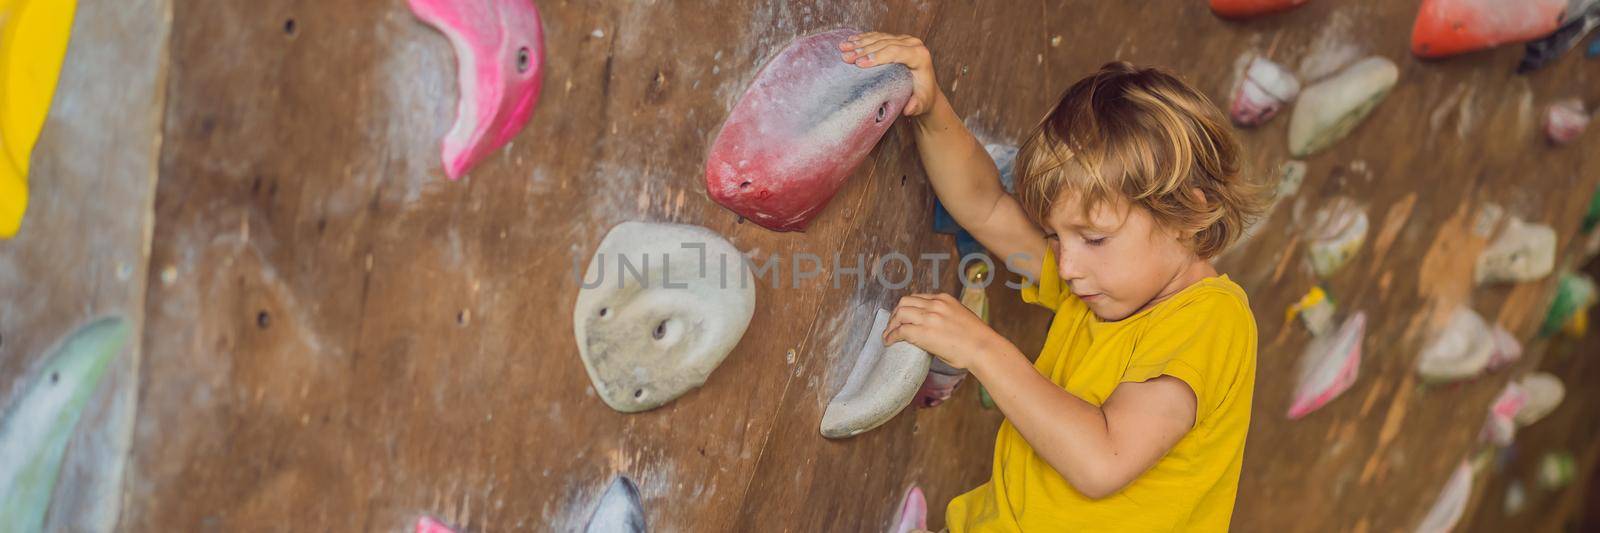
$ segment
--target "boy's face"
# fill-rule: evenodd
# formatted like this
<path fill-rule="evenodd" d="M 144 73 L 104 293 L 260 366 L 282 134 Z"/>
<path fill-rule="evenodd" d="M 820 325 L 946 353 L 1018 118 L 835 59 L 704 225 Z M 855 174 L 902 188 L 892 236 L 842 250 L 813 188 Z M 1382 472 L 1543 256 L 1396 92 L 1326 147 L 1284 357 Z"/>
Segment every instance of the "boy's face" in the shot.
<path fill-rule="evenodd" d="M 1161 226 L 1147 210 L 1120 199 L 1099 205 L 1085 217 L 1077 194 L 1069 193 L 1054 204 L 1045 223 L 1048 241 L 1057 258 L 1058 275 L 1098 318 L 1104 321 L 1121 320 L 1186 287 L 1190 281 L 1185 275 L 1198 259 L 1177 232 Z"/>

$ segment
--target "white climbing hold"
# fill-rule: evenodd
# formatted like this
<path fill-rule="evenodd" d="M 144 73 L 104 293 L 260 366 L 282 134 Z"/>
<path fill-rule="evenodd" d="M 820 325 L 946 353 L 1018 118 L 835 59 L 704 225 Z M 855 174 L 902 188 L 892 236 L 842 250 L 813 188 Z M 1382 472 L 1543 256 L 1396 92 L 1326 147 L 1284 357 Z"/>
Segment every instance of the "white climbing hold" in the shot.
<path fill-rule="evenodd" d="M 1291 420 L 1300 418 L 1318 409 L 1349 389 L 1358 377 L 1366 319 L 1365 312 L 1358 311 L 1344 321 L 1335 334 L 1315 337 L 1307 347 L 1300 362 L 1298 378 L 1288 416 Z"/>
<path fill-rule="evenodd" d="M 1265 223 L 1283 200 L 1296 194 L 1302 184 L 1308 168 L 1306 162 L 1295 160 L 1283 162 L 1279 169 L 1279 179 L 1276 186 L 1276 191 L 1267 208 L 1256 223 L 1248 226 L 1239 238 L 1227 251 L 1241 250 L 1247 243 L 1251 242 L 1265 226 Z"/>
<path fill-rule="evenodd" d="M 1234 92 L 1233 101 L 1230 108 L 1230 115 L 1233 121 L 1240 126 L 1251 127 L 1265 123 L 1278 113 L 1284 106 L 1293 101 L 1300 91 L 1300 83 L 1293 73 L 1284 67 L 1261 56 L 1256 56 L 1251 59 L 1240 82 Z"/>
<path fill-rule="evenodd" d="M 1322 150 L 1347 136 L 1386 96 L 1398 80 L 1398 70 L 1395 64 L 1386 58 L 1374 56 L 1360 60 L 1331 76 L 1306 88 L 1301 94 L 1293 112 L 1289 128 L 1289 148 L 1294 157 L 1303 157 Z"/>
<path fill-rule="evenodd" d="M 1526 508 L 1526 491 L 1522 483 L 1518 480 L 1511 480 L 1507 486 L 1503 503 L 1503 510 L 1506 515 L 1513 516 L 1518 514 Z"/>
<path fill-rule="evenodd" d="M 584 533 L 644 533 L 648 530 L 637 487 L 630 479 L 624 476 L 617 476 L 609 485 L 601 497 L 584 529 Z"/>
<path fill-rule="evenodd" d="M 1316 212 L 1306 233 L 1308 243 L 1308 256 L 1313 270 L 1319 278 L 1328 278 L 1349 262 L 1364 244 L 1369 230 L 1369 219 L 1363 208 L 1354 200 L 1347 197 L 1336 197 L 1328 205 Z"/>
<path fill-rule="evenodd" d="M 879 310 L 866 340 L 843 387 L 831 400 L 825 410 L 821 424 L 821 434 L 828 438 L 843 438 L 853 436 L 875 428 L 892 418 L 911 402 L 929 372 L 931 356 L 926 352 L 907 342 L 897 342 L 887 348 L 883 344 L 882 336 L 889 322 L 889 312 Z"/>
<path fill-rule="evenodd" d="M 1498 324 L 1494 324 L 1491 333 L 1491 338 L 1494 348 L 1485 370 L 1492 372 L 1509 366 L 1519 360 L 1522 354 L 1522 345 L 1511 332 Z"/>
<path fill-rule="evenodd" d="M 1470 463 L 1463 460 L 1456 468 L 1441 490 L 1435 502 L 1416 530 L 1419 533 L 1447 533 L 1453 530 L 1465 513 L 1466 507 L 1471 495 L 1474 474 Z"/>
<path fill-rule="evenodd" d="M 1591 120 L 1591 116 L 1581 99 L 1571 98 L 1552 103 L 1547 110 L 1545 122 L 1545 131 L 1548 138 L 1555 144 L 1567 144 L 1574 140 L 1582 134 Z"/>
<path fill-rule="evenodd" d="M 620 412 L 638 412 L 658 407 L 701 385 L 738 343 L 754 314 L 755 291 L 739 250 L 719 235 L 703 227 L 674 224 L 624 222 L 614 227 L 600 243 L 585 272 L 574 310 L 573 325 L 580 355 L 597 393 L 606 404 Z"/>
<path fill-rule="evenodd" d="M 1527 223 L 1513 215 L 1499 235 L 1478 258 L 1474 274 L 1476 283 L 1517 283 L 1534 281 L 1549 275 L 1554 269 L 1557 241 L 1556 231 L 1548 225 Z"/>
<path fill-rule="evenodd" d="M 1527 397 L 1525 405 L 1515 413 L 1514 418 L 1518 426 L 1529 426 L 1540 420 L 1558 407 L 1564 398 L 1565 392 L 1563 382 L 1555 375 L 1545 372 L 1534 372 L 1522 378 L 1518 383 L 1520 389 L 1524 391 Z"/>
<path fill-rule="evenodd" d="M 1422 378 L 1431 382 L 1450 382 L 1477 376 L 1486 369 L 1498 350 L 1490 327 L 1480 315 L 1467 306 L 1456 308 L 1445 327 L 1437 332 L 1418 358 L 1417 369 Z"/>

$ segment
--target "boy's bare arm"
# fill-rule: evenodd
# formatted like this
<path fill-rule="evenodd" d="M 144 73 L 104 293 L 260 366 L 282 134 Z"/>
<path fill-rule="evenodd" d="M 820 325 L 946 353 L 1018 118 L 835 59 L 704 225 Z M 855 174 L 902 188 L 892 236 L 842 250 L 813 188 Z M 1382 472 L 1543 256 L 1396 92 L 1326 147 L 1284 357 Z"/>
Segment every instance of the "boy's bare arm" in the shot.
<path fill-rule="evenodd" d="M 918 151 L 935 193 L 951 216 L 989 250 L 1007 262 L 1007 266 L 1032 279 L 1038 279 L 1047 245 L 1044 234 L 1025 213 L 1019 202 L 1002 188 L 996 164 L 972 134 L 964 126 L 945 97 L 939 93 L 929 111 L 916 117 L 914 130 Z"/>
<path fill-rule="evenodd" d="M 1112 495 L 1150 468 L 1192 428 L 1197 415 L 1197 399 L 1188 384 L 1172 376 L 1162 376 L 1146 381 L 1120 384 L 1101 406 L 1096 406 L 1068 392 L 1039 373 L 1022 353 L 949 294 L 916 294 L 901 298 L 885 330 L 885 345 L 904 340 L 918 346 L 957 368 L 967 368 L 984 384 L 1000 410 L 1039 455 L 1080 492 L 1094 499 Z"/>
<path fill-rule="evenodd" d="M 1015 347 L 1006 345 L 1009 352 L 979 359 L 971 369 L 986 387 L 1000 410 L 1036 452 L 1082 494 L 1097 499 L 1113 495 L 1150 468 L 1193 427 L 1196 417 L 1196 397 L 1189 385 L 1173 376 L 1164 375 L 1144 382 L 1121 383 L 1099 408 L 1069 393 L 1041 375 Z"/>
<path fill-rule="evenodd" d="M 915 120 L 913 128 L 919 153 L 936 195 L 955 220 L 1017 273 L 1038 279 L 1047 244 L 1043 233 L 1027 216 L 1017 201 L 1002 188 L 995 163 L 961 121 L 937 85 L 929 51 L 918 38 L 870 32 L 854 36 L 840 47 L 842 59 L 865 68 L 891 63 L 901 63 L 912 71 L 914 91 L 912 98 L 905 108 L 905 114 Z"/>

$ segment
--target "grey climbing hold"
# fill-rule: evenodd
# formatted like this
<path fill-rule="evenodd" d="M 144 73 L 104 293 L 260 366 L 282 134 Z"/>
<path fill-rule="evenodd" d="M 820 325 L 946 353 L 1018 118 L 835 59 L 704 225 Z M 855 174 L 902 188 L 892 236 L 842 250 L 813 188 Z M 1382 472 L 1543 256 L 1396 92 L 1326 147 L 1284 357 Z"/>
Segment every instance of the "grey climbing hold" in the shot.
<path fill-rule="evenodd" d="M 625 222 L 614 227 L 601 242 L 587 268 L 574 310 L 573 324 L 580 355 L 597 393 L 607 405 L 621 412 L 638 412 L 658 407 L 701 385 L 738 343 L 754 314 L 755 290 L 741 253 L 720 235 L 699 226 L 657 223 Z"/>
<path fill-rule="evenodd" d="M 1395 64 L 1386 58 L 1374 56 L 1360 60 L 1329 77 L 1305 89 L 1301 94 L 1293 111 L 1289 128 L 1289 145 L 1291 153 L 1297 157 L 1304 157 L 1325 149 L 1348 135 L 1387 95 L 1398 80 L 1398 70 Z"/>
<path fill-rule="evenodd" d="M 53 350 L 24 386 L 23 390 L 6 409 L 0 424 L 0 517 L 4 517 L 3 527 L 9 527 L 16 531 L 41 531 L 69 440 L 86 404 L 101 382 L 104 372 L 114 357 L 121 352 L 130 330 L 120 317 L 110 317 L 95 321 L 75 331 Z"/>
<path fill-rule="evenodd" d="M 617 476 L 609 485 L 596 506 L 584 530 L 585 533 L 643 533 L 648 531 L 638 489 L 632 481 L 625 476 Z"/>
<path fill-rule="evenodd" d="M 1338 197 L 1331 200 L 1328 205 L 1316 212 L 1306 233 L 1308 243 L 1308 256 L 1313 270 L 1319 278 L 1326 279 L 1338 271 L 1353 258 L 1365 242 L 1369 229 L 1369 219 L 1364 209 L 1354 200 L 1347 197 Z"/>
<path fill-rule="evenodd" d="M 872 328 L 842 389 L 831 400 L 825 410 L 821 424 L 821 434 L 828 438 L 845 438 L 871 430 L 886 422 L 908 405 L 916 394 L 929 371 L 932 356 L 908 342 L 897 342 L 885 348 L 881 339 L 889 320 L 889 312 L 878 310 Z"/>
<path fill-rule="evenodd" d="M 1474 274 L 1476 283 L 1517 283 L 1535 281 L 1549 275 L 1554 269 L 1557 241 L 1556 231 L 1548 225 L 1527 223 L 1513 215 L 1497 238 L 1482 252 L 1477 261 Z"/>
<path fill-rule="evenodd" d="M 1279 169 L 1279 177 L 1274 194 L 1267 208 L 1256 223 L 1247 227 L 1237 241 L 1229 248 L 1229 252 L 1241 249 L 1255 238 L 1283 200 L 1297 193 L 1307 173 L 1308 166 L 1304 161 L 1291 160 L 1283 163 Z"/>
<path fill-rule="evenodd" d="M 1455 310 L 1444 327 L 1435 334 L 1418 358 L 1417 367 L 1419 375 L 1429 382 L 1449 382 L 1480 376 L 1496 359 L 1516 358 L 1503 352 L 1514 349 L 1520 351 L 1520 345 L 1508 345 L 1504 342 L 1505 336 L 1497 336 L 1491 326 L 1479 314 L 1468 307 L 1462 306 Z"/>
<path fill-rule="evenodd" d="M 1453 530 L 1464 514 L 1471 495 L 1474 473 L 1470 462 L 1462 460 L 1445 484 L 1435 502 L 1416 530 L 1419 533 L 1447 533 Z"/>
<path fill-rule="evenodd" d="M 1534 372 L 1522 378 L 1517 384 L 1527 397 L 1523 406 L 1514 415 L 1515 422 L 1520 426 L 1528 426 L 1537 422 L 1557 408 L 1564 398 L 1565 391 L 1563 383 L 1557 376 L 1546 372 Z"/>

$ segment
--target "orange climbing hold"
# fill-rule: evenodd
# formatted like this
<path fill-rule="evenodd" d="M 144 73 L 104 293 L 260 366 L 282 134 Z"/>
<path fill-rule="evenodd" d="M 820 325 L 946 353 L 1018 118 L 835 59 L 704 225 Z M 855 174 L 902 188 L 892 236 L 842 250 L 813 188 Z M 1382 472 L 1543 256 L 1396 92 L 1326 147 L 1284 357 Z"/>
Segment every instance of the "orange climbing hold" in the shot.
<path fill-rule="evenodd" d="M 1415 55 L 1426 58 L 1437 58 L 1486 49 L 1504 44 L 1528 41 L 1554 32 L 1564 21 L 1568 0 L 1528 0 L 1512 2 L 1501 0 L 1423 0 L 1413 31 L 1412 50 Z"/>
<path fill-rule="evenodd" d="M 1296 7 L 1307 2 L 1309 0 L 1211 0 L 1210 5 L 1214 13 L 1225 18 L 1244 18 L 1257 16 L 1285 10 Z"/>

